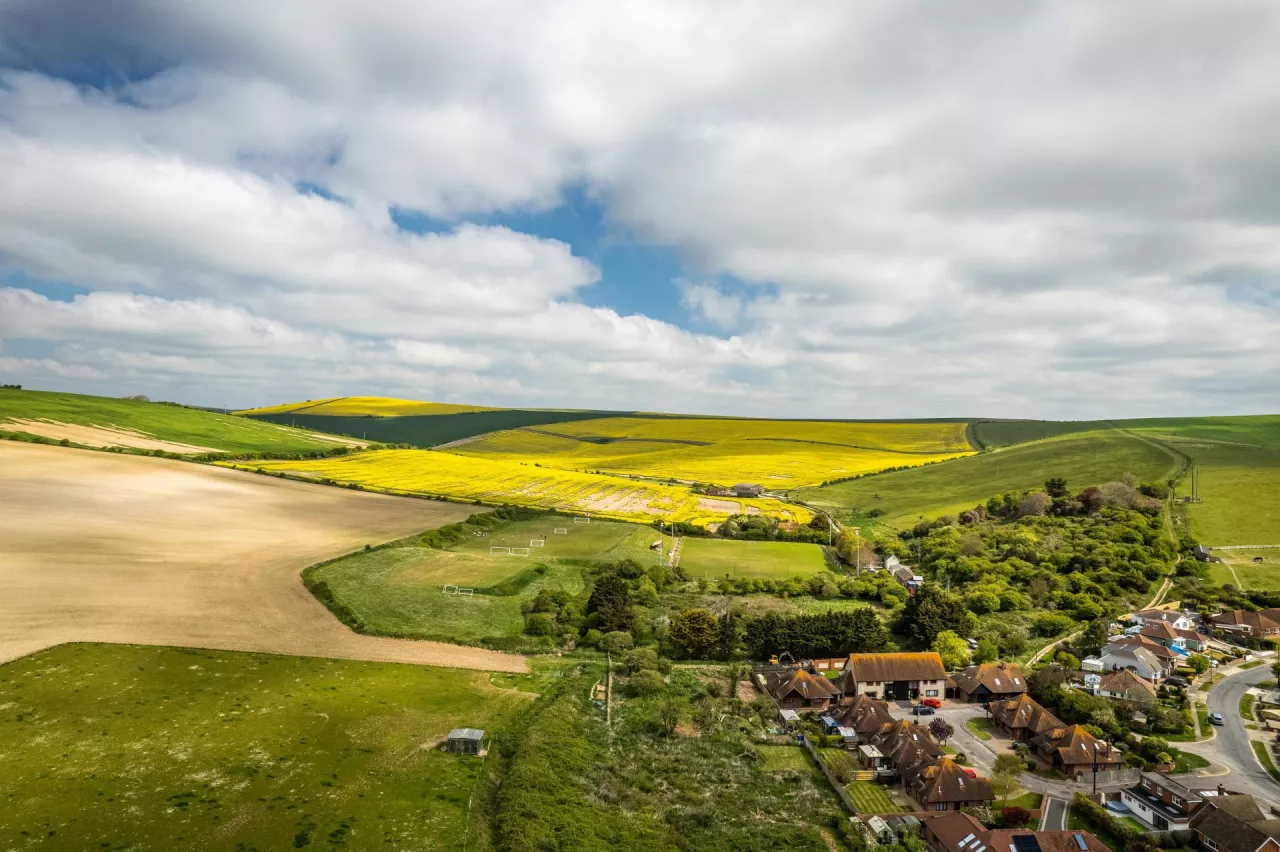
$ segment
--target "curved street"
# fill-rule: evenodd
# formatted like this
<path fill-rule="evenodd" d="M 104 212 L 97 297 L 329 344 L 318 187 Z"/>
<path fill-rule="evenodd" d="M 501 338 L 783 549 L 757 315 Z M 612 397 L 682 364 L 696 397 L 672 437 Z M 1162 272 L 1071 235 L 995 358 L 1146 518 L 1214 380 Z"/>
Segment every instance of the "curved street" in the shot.
<path fill-rule="evenodd" d="M 1215 764 L 1199 775 L 1200 780 L 1214 776 L 1229 789 L 1250 794 L 1274 807 L 1280 806 L 1280 783 L 1273 779 L 1257 761 L 1252 749 L 1250 734 L 1239 714 L 1239 702 L 1249 688 L 1273 677 L 1269 664 L 1229 674 L 1208 693 L 1208 711 L 1223 714 L 1225 725 L 1211 728 L 1216 733 L 1212 739 L 1194 743 L 1178 743 L 1178 747 L 1201 755 Z"/>

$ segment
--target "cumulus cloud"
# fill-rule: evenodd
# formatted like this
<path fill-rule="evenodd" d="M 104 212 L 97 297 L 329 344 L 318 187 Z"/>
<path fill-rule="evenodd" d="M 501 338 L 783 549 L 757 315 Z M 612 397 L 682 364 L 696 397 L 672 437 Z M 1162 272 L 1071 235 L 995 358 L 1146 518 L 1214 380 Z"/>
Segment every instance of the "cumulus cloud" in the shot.
<path fill-rule="evenodd" d="M 738 4 L 569 2 L 437 4 L 310 2 L 196 4 L 17 0 L 0 12 L 0 124 L 0 263 L 24 277 L 0 295 L 6 370 L 81 388 L 151 382 L 247 402 L 361 390 L 494 403 L 704 410 L 805 416 L 1102 416 L 1271 410 L 1280 389 L 1280 206 L 1273 188 L 1280 175 L 1279 11 L 1264 1 L 1117 7 L 1113 4 Z M 689 276 L 677 282 L 683 307 L 709 334 L 579 301 L 600 272 L 578 247 L 489 224 L 495 214 L 554 210 L 567 187 L 582 187 L 631 238 L 676 251 Z M 418 210 L 446 224 L 438 233 L 411 234 L 395 226 L 395 209 Z M 35 280 L 75 285 L 83 293 L 65 302 L 39 295 Z M 710 284 L 725 274 L 745 283 L 730 293 Z"/>

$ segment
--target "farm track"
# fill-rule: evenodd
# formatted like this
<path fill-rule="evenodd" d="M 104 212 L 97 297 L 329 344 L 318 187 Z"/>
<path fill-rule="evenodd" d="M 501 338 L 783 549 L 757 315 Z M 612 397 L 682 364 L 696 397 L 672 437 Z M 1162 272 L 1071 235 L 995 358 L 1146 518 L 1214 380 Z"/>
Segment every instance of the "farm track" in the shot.
<path fill-rule="evenodd" d="M 355 492 L 185 462 L 11 442 L 0 442 L 0 575 L 0 662 L 71 641 L 175 646 L 522 672 L 528 670 L 525 658 L 472 647 L 359 635 L 342 625 L 302 586 L 300 571 L 313 563 L 467 517 L 476 507 Z"/>

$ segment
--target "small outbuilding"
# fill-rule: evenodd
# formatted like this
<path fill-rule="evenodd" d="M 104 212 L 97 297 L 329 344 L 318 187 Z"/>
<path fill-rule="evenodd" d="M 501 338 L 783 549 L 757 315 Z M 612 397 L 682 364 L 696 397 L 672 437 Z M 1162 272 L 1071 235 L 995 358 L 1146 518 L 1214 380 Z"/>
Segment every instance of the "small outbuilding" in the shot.
<path fill-rule="evenodd" d="M 734 496 L 741 497 L 760 497 L 763 491 L 762 486 L 752 483 L 740 483 L 735 485 L 732 489 Z"/>
<path fill-rule="evenodd" d="M 478 755 L 481 751 L 485 733 L 482 729 L 459 728 L 450 731 L 446 743 L 446 751 L 456 754 Z"/>

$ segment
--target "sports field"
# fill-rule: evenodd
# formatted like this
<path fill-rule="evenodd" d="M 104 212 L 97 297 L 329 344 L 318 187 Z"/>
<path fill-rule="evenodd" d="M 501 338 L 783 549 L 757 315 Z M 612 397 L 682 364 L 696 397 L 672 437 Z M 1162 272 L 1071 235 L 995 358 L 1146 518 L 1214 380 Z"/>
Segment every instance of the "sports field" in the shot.
<path fill-rule="evenodd" d="M 444 754 L 437 746 L 453 727 L 494 729 L 530 703 L 530 695 L 493 686 L 487 673 L 399 665 L 168 648 L 74 644 L 56 647 L 0 667 L 0 848 L 31 850 L 113 849 L 150 850 L 269 850 L 303 848 L 462 849 L 469 802 L 483 767 L 482 758 Z"/>
<path fill-rule="evenodd" d="M 771 490 L 782 490 L 901 466 L 916 466 L 969 453 L 963 423 L 863 423 L 663 417 L 624 417 L 594 419 L 542 427 L 528 427 L 485 435 L 449 448 L 449 452 L 486 459 L 502 459 L 572 470 L 590 470 L 729 485 L 744 481 L 758 483 Z"/>
<path fill-rule="evenodd" d="M 758 542 L 720 539 L 686 537 L 681 540 L 679 565 L 692 576 L 717 578 L 725 577 L 786 578 L 796 576 L 808 576 L 827 569 L 821 546 L 814 544 L 787 542 Z"/>
<path fill-rule="evenodd" d="M 541 467 L 535 464 L 471 457 L 424 450 L 386 450 L 342 457 L 299 461 L 256 462 L 241 467 L 281 470 L 316 478 L 361 485 L 394 493 L 409 493 L 491 503 L 553 509 L 645 523 L 660 519 L 706 524 L 737 512 L 759 513 L 806 523 L 812 516 L 807 510 L 772 499 L 705 498 L 691 492 L 689 487 Z"/>
<path fill-rule="evenodd" d="M 507 647 L 524 632 L 523 604 L 544 588 L 563 589 L 575 595 L 583 589 L 581 560 L 596 562 L 631 558 L 646 564 L 658 558 L 647 546 L 658 538 L 657 531 L 636 525 L 595 520 L 588 524 L 574 524 L 570 518 L 555 517 L 511 523 L 446 550 L 421 547 L 393 547 L 355 555 L 308 571 L 309 579 L 326 582 L 336 599 L 354 613 L 368 631 L 387 635 Z M 480 593 L 468 595 L 444 594 L 445 584 L 478 589 Z M 485 589 L 516 578 L 515 588 L 499 593 L 485 593 Z M 489 553 L 494 548 L 527 548 L 529 556 Z M 530 546 L 545 535 L 544 546 Z"/>
<path fill-rule="evenodd" d="M 0 390 L 0 432 L 23 432 L 70 443 L 96 447 L 128 447 L 185 454 L 216 452 L 303 452 L 329 449 L 358 442 L 284 426 L 163 403 L 27 390 Z"/>
<path fill-rule="evenodd" d="M 911 525 L 922 515 L 928 518 L 958 513 L 1002 492 L 1040 487 L 1050 477 L 1063 477 L 1073 489 L 1110 481 L 1129 473 L 1144 481 L 1161 481 L 1176 473 L 1182 463 L 1178 455 L 1157 443 L 1115 431 L 1070 435 L 953 460 L 923 468 L 891 472 L 819 488 L 802 489 L 794 495 L 807 503 L 838 512 L 844 519 L 866 523 L 870 512 L 881 512 L 873 521 L 896 527 Z"/>

